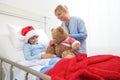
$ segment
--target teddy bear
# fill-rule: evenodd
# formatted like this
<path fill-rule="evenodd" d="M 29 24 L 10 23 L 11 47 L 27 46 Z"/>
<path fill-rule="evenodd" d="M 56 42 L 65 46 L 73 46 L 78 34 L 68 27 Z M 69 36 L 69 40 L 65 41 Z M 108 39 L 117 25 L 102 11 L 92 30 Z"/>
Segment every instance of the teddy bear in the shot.
<path fill-rule="evenodd" d="M 62 54 L 62 56 L 60 57 L 65 58 L 71 58 L 75 57 L 74 51 L 72 50 L 65 50 Z"/>
<path fill-rule="evenodd" d="M 70 55 L 71 53 L 73 55 L 74 54 L 74 50 L 80 50 L 80 42 L 71 37 L 69 37 L 69 35 L 65 29 L 61 26 L 57 26 L 59 27 L 53 28 L 51 30 L 52 40 L 50 41 L 50 45 L 47 47 L 46 52 L 46 53 L 55 54 L 57 56 L 61 57 L 65 57 L 67 53 L 68 54 Z"/>

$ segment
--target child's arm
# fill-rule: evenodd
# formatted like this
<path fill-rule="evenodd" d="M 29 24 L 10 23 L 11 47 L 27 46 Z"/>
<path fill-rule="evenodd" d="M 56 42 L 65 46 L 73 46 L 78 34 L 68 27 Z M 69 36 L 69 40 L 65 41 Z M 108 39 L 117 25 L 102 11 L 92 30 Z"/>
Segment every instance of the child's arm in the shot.
<path fill-rule="evenodd" d="M 24 56 L 26 60 L 27 60 L 40 59 L 41 54 L 38 54 L 32 55 L 32 52 L 30 46 L 31 45 L 25 44 L 23 50 Z"/>

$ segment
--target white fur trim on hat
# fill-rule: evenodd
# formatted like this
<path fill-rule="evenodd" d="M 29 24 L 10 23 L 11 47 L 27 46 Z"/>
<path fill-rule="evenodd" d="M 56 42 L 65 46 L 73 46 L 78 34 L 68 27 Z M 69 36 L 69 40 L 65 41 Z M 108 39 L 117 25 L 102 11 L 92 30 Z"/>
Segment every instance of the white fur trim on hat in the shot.
<path fill-rule="evenodd" d="M 25 37 L 25 43 L 27 43 L 30 38 L 34 36 L 39 36 L 36 30 L 32 30 L 28 32 Z"/>
<path fill-rule="evenodd" d="M 80 45 L 80 42 L 76 40 L 76 42 L 75 40 L 72 44 L 72 49 L 76 43 L 79 43 Z"/>

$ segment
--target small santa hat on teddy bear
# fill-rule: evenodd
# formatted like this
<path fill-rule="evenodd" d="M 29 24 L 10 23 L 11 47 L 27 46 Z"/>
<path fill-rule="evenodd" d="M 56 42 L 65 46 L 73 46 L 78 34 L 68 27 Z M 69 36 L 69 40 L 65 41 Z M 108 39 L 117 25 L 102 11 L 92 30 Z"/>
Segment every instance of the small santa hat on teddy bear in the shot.
<path fill-rule="evenodd" d="M 35 36 L 39 36 L 37 32 L 34 28 L 33 26 L 27 26 L 23 28 L 22 27 L 21 34 L 23 37 L 25 41 L 25 43 L 28 43 L 28 41 L 31 37 Z"/>
<path fill-rule="evenodd" d="M 77 50 L 81 49 L 80 48 L 80 42 L 77 40 L 71 37 L 69 37 L 63 41 L 62 44 L 68 46 L 68 47 L 72 47 L 74 50 L 75 45 L 78 44 L 79 44 L 79 48 L 78 46 Z"/>

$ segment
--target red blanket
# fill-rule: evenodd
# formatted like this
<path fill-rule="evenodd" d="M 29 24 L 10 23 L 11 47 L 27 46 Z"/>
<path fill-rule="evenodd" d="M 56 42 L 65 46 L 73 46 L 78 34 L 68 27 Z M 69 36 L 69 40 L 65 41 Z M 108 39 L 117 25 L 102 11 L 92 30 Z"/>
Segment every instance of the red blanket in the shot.
<path fill-rule="evenodd" d="M 70 59 L 66 58 L 62 59 L 51 69 L 44 73 L 49 75 L 51 76 L 51 80 L 120 80 L 120 58 L 119 56 L 107 55 L 98 55 L 89 57 L 88 58 L 86 54 L 77 54 L 76 57 Z"/>

